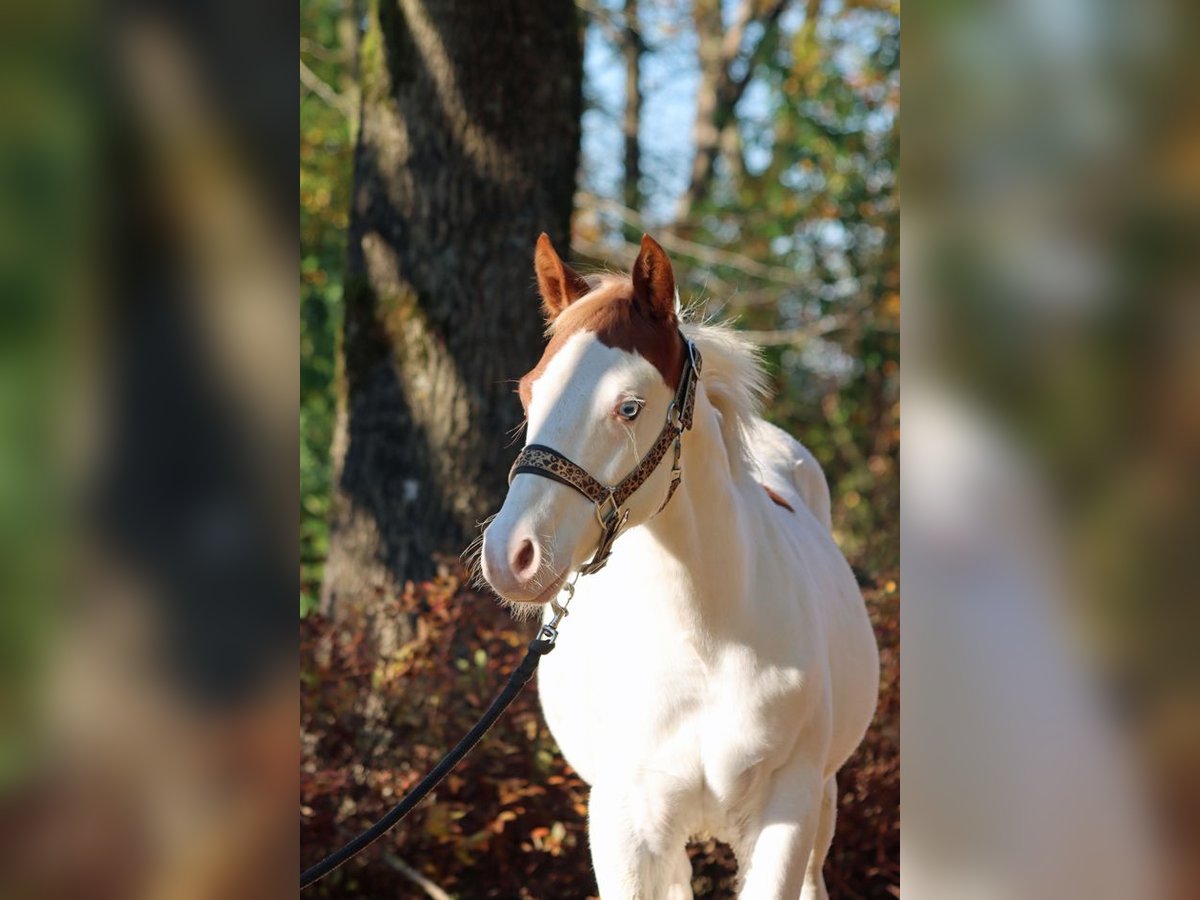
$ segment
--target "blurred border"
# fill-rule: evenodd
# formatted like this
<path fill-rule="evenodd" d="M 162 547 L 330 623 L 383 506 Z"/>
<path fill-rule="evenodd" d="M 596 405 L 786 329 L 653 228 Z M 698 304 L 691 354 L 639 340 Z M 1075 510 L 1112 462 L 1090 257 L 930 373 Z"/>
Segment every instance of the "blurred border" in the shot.
<path fill-rule="evenodd" d="M 905 442 L 902 501 L 905 672 L 903 683 L 903 882 L 912 897 L 1190 897 L 1200 895 L 1197 682 L 1196 626 L 1200 405 L 1200 275 L 1196 245 L 1200 208 L 1200 131 L 1197 124 L 1197 9 L 1185 3 L 1105 4 L 1053 2 L 909 6 L 904 23 L 903 387 Z"/>
<path fill-rule="evenodd" d="M 102 6 L 21 1 L 0 12 L 0 443 L 0 669 L 0 895 L 16 897 L 266 897 L 293 893 L 298 861 L 295 803 L 298 791 L 297 594 L 298 405 L 296 11 L 279 3 L 136 2 Z"/>

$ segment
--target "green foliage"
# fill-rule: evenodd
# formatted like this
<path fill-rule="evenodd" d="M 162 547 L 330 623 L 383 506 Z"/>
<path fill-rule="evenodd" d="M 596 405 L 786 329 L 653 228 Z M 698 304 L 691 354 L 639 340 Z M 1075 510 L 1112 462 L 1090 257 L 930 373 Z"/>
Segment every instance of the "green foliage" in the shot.
<path fill-rule="evenodd" d="M 773 273 L 793 272 L 792 280 L 776 274 L 760 278 L 735 266 L 705 266 L 701 278 L 732 286 L 726 306 L 747 329 L 797 333 L 794 341 L 766 348 L 766 359 L 775 377 L 775 395 L 767 416 L 806 443 L 826 469 L 834 500 L 835 530 L 842 547 L 856 564 L 874 573 L 896 565 L 898 549 L 899 349 L 898 166 L 899 29 L 898 4 L 886 2 L 847 3 L 774 38 L 755 76 L 769 100 L 755 105 L 738 122 L 745 160 L 722 168 L 712 198 L 687 224 L 688 236 L 699 243 L 769 263 Z"/>
<path fill-rule="evenodd" d="M 352 124 L 343 111 L 307 88 L 302 93 L 300 108 L 301 348 L 301 435 L 300 458 L 301 482 L 301 615 L 314 608 L 328 546 L 328 523 L 331 481 L 330 453 L 336 414 L 336 345 L 341 313 L 342 285 L 350 195 L 353 139 Z M 349 100 L 354 91 L 347 62 L 352 53 L 352 4 L 305 1 L 301 5 L 302 34 L 306 36 L 301 55 L 302 63 L 334 93 Z"/>

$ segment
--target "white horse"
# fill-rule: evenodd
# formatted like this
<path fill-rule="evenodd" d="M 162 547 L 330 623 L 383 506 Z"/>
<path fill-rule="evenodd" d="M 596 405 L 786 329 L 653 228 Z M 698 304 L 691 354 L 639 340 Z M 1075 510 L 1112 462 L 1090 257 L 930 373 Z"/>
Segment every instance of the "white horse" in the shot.
<path fill-rule="evenodd" d="M 728 328 L 680 322 L 673 273 L 662 247 L 646 236 L 631 278 L 609 275 L 584 279 L 563 263 L 543 234 L 534 259 L 551 337 L 543 358 L 519 383 L 531 442 L 550 452 L 514 476 L 506 500 L 484 534 L 483 574 L 504 600 L 546 608 L 568 578 L 586 566 L 601 539 L 603 514 L 618 506 L 629 515 L 606 568 L 581 580 L 554 652 L 540 665 L 539 690 L 546 719 L 566 759 L 591 786 L 588 838 L 603 900 L 691 898 L 688 838 L 706 833 L 730 843 L 739 861 L 742 898 L 825 898 L 822 868 L 834 831 L 837 771 L 859 744 L 875 710 L 878 687 L 878 651 L 856 580 L 830 534 L 830 498 L 823 474 L 808 449 L 757 415 L 763 378 L 755 350 Z M 695 390 L 691 427 L 679 438 L 681 480 L 673 496 L 670 459 L 645 457 L 675 435 L 693 345 L 703 363 Z M 606 502 L 585 496 L 587 484 L 617 485 L 624 479 L 633 493 Z M 554 459 L 567 459 L 585 474 L 574 477 Z"/>

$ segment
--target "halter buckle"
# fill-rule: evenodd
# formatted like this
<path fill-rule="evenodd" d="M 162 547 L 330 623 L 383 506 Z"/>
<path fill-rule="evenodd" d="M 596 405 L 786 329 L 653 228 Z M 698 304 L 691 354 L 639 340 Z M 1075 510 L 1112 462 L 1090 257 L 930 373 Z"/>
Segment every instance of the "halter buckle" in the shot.
<path fill-rule="evenodd" d="M 580 578 L 577 572 L 573 579 L 569 582 L 564 583 L 560 589 L 560 595 L 566 593 L 566 598 L 564 603 L 559 603 L 557 597 L 551 601 L 551 607 L 555 614 L 550 624 L 555 625 L 569 614 L 568 607 L 574 596 L 575 588 L 575 582 Z"/>
<path fill-rule="evenodd" d="M 564 583 L 560 590 L 560 597 L 564 592 L 567 598 L 560 604 L 557 597 L 550 602 L 554 614 L 549 622 L 542 625 L 536 639 L 548 642 L 552 647 L 558 638 L 558 627 L 561 622 L 569 613 L 568 607 L 574 596 L 576 582 L 580 576 L 581 572 L 577 572 L 571 581 Z"/>
<path fill-rule="evenodd" d="M 602 569 L 606 564 L 611 554 L 613 544 L 623 529 L 629 517 L 629 511 L 618 509 L 615 505 L 606 517 L 601 522 L 602 533 L 596 550 L 591 560 L 581 566 L 579 573 L 590 575 Z"/>
<path fill-rule="evenodd" d="M 668 407 L 667 416 L 667 422 L 677 431 L 682 431 L 684 428 L 682 411 L 677 401 L 673 400 Z"/>
<path fill-rule="evenodd" d="M 615 489 L 612 487 L 608 487 L 608 494 L 607 498 L 599 503 L 594 504 L 594 512 L 602 531 L 607 531 L 614 517 L 620 514 L 620 510 L 615 498 Z M 608 504 L 608 508 L 605 512 L 605 504 Z"/>

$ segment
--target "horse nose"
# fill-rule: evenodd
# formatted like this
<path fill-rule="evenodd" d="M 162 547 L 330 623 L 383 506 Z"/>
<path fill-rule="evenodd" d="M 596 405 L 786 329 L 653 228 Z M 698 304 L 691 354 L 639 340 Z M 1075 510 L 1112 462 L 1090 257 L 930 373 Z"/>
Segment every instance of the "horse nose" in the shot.
<path fill-rule="evenodd" d="M 542 561 L 540 548 L 528 531 L 520 531 L 510 538 L 502 531 L 498 532 L 490 528 L 485 535 L 483 553 L 483 575 L 497 592 L 512 599 L 520 598 L 531 589 Z"/>
<path fill-rule="evenodd" d="M 540 561 L 537 546 L 530 538 L 526 537 L 517 541 L 510 563 L 511 569 L 517 580 L 523 583 L 531 580 L 538 570 Z"/>

